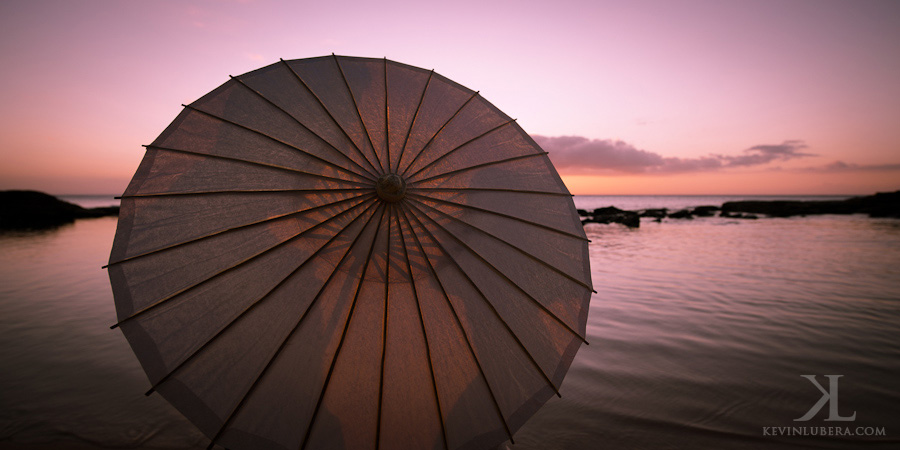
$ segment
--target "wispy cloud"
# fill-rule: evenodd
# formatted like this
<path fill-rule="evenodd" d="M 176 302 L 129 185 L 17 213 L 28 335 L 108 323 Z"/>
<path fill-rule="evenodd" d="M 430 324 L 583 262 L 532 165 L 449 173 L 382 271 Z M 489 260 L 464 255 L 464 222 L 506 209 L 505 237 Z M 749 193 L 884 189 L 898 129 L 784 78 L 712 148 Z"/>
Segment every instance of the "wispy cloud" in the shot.
<path fill-rule="evenodd" d="M 566 136 L 550 137 L 535 135 L 534 140 L 550 153 L 550 157 L 559 171 L 568 174 L 599 174 L 678 173 L 710 171 L 728 168 L 761 166 L 773 162 L 781 162 L 818 155 L 805 152 L 808 147 L 802 140 L 787 140 L 779 144 L 761 144 L 745 149 L 741 154 L 733 155 L 712 154 L 707 156 L 691 158 L 665 157 L 659 154 L 637 148 L 621 140 L 593 140 L 579 136 Z"/>
<path fill-rule="evenodd" d="M 895 171 L 900 170 L 900 164 L 886 164 L 864 165 L 851 163 L 847 163 L 842 161 L 835 161 L 831 163 L 823 166 L 815 166 L 802 169 L 803 171 L 822 172 L 844 172 L 867 171 Z"/>

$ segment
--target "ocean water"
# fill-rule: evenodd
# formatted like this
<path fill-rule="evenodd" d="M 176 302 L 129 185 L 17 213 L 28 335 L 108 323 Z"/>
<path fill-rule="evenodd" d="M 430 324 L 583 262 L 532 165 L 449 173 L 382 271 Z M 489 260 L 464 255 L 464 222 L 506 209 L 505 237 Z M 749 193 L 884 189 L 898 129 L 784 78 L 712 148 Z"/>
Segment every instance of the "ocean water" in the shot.
<path fill-rule="evenodd" d="M 744 220 L 713 217 L 684 220 L 644 221 L 638 230 L 616 225 L 587 224 L 595 293 L 588 322 L 588 345 L 581 348 L 561 389 L 562 398 L 553 398 L 504 446 L 513 449 L 600 449 L 900 448 L 900 219 L 875 219 L 856 215 Z M 85 448 L 175 449 L 204 447 L 209 442 L 159 396 L 144 397 L 148 382 L 121 333 L 108 328 L 115 320 L 111 289 L 104 269 L 116 226 L 116 218 L 85 219 L 52 231 L 0 233 L 0 448 L 43 448 L 80 444 Z M 575 197 L 577 207 L 587 209 L 612 205 L 625 209 L 714 205 L 737 197 Z M 804 375 L 810 375 L 830 394 L 830 401 L 809 421 L 797 421 L 826 396 Z M 68 198 L 85 206 L 107 206 L 108 198 Z M 837 418 L 855 416 L 853 421 L 827 420 L 833 406 Z M 833 390 L 826 375 L 837 381 Z"/>

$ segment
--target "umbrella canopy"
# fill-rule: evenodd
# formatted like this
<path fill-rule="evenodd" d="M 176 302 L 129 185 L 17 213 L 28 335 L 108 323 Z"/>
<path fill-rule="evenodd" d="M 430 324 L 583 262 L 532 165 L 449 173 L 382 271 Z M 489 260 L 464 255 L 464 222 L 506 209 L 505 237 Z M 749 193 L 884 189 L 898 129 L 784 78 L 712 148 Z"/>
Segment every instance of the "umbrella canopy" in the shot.
<path fill-rule="evenodd" d="M 333 56 L 279 62 L 234 78 L 186 107 L 151 145 L 123 196 L 118 227 L 108 266 L 120 328 L 138 357 L 155 391 L 163 396 L 217 444 L 230 448 L 335 448 L 430 449 L 487 448 L 507 440 L 558 389 L 584 337 L 591 291 L 587 242 L 571 197 L 543 150 L 512 120 L 474 92 L 433 72 L 387 60 Z"/>

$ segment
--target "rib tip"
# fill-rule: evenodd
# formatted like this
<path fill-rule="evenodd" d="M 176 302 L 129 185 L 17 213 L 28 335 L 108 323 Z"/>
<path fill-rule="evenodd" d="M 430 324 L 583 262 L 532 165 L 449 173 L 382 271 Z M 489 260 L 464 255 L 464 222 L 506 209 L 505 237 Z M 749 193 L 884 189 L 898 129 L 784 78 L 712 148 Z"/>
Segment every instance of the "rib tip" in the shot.
<path fill-rule="evenodd" d="M 149 145 L 142 144 L 141 146 L 145 148 L 149 148 Z"/>
<path fill-rule="evenodd" d="M 597 294 L 598 292 L 596 290 L 592 289 L 592 293 Z"/>
<path fill-rule="evenodd" d="M 556 394 L 558 398 L 562 398 L 561 394 L 558 392 L 556 392 Z"/>
<path fill-rule="evenodd" d="M 107 269 L 109 266 L 109 264 L 101 266 L 101 269 Z"/>
<path fill-rule="evenodd" d="M 215 444 L 216 443 L 212 442 L 207 446 L 207 450 L 212 450 L 214 448 Z"/>
<path fill-rule="evenodd" d="M 583 341 L 585 345 L 590 345 L 590 344 L 585 338 L 584 341 Z"/>
<path fill-rule="evenodd" d="M 120 324 L 116 323 L 109 327 L 111 330 L 116 329 L 119 325 Z"/>
<path fill-rule="evenodd" d="M 189 106 L 185 104 L 181 104 L 182 107 L 187 107 Z"/>
<path fill-rule="evenodd" d="M 284 62 L 285 60 L 283 58 L 279 58 L 279 62 L 280 61 Z"/>
<path fill-rule="evenodd" d="M 155 392 L 155 388 L 152 388 L 150 389 L 144 393 L 145 396 L 149 396 Z"/>
<path fill-rule="evenodd" d="M 116 197 L 113 198 L 119 200 L 120 200 L 124 197 L 120 196 L 116 196 Z"/>
<path fill-rule="evenodd" d="M 234 79 L 235 77 L 234 76 L 229 74 L 229 76 L 228 74 L 229 78 Z"/>

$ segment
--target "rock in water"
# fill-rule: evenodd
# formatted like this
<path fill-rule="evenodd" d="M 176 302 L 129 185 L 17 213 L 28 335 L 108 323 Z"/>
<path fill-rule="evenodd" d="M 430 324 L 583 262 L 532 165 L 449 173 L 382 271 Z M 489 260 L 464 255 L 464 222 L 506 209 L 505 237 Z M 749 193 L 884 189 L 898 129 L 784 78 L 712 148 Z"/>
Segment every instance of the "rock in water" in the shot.
<path fill-rule="evenodd" d="M 70 223 L 79 218 L 99 217 L 117 215 L 119 211 L 119 207 L 98 208 L 86 209 L 74 204 L 63 201 L 51 195 L 36 191 L 0 191 L 0 229 L 32 229 L 51 228 Z"/>

